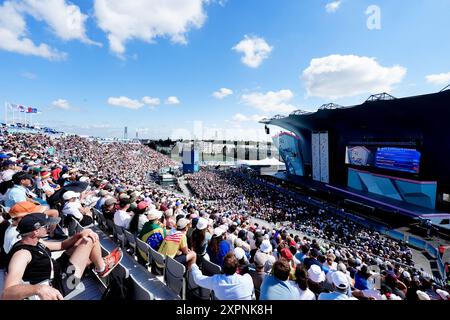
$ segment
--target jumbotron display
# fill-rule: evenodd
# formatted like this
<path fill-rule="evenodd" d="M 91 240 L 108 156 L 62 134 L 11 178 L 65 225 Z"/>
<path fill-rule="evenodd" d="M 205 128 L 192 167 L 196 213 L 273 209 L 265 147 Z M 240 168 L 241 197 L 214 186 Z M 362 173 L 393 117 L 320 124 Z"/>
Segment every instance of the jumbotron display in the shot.
<path fill-rule="evenodd" d="M 419 174 L 421 153 L 415 149 L 388 147 L 349 146 L 346 149 L 346 156 L 345 163 L 351 165 L 373 167 L 390 170 L 406 172 L 415 174 Z"/>
<path fill-rule="evenodd" d="M 376 167 L 384 169 L 400 171 L 412 173 L 419 173 L 420 161 L 421 153 L 414 149 L 396 148 L 388 147 L 383 148 L 378 148 L 376 155 L 375 164 Z"/>

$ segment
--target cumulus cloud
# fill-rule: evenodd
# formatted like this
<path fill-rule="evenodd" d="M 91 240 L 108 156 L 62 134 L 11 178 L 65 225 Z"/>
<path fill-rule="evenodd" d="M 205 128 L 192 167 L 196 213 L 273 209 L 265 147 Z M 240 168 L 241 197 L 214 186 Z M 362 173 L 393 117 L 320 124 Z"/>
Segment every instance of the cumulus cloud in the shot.
<path fill-rule="evenodd" d="M 61 109 L 66 110 L 70 109 L 70 105 L 68 101 L 64 99 L 60 99 L 53 101 L 52 105 L 57 108 Z"/>
<path fill-rule="evenodd" d="M 180 104 L 180 102 L 178 98 L 174 96 L 171 96 L 166 99 L 165 104 L 170 105 L 175 105 Z"/>
<path fill-rule="evenodd" d="M 339 1 L 334 1 L 326 4 L 326 10 L 328 13 L 332 13 L 336 12 L 339 8 L 342 2 L 341 0 L 337 0 Z"/>
<path fill-rule="evenodd" d="M 155 98 L 146 96 L 142 98 L 142 102 L 147 105 L 151 106 L 155 106 L 160 105 L 160 100 L 159 98 Z"/>
<path fill-rule="evenodd" d="M 30 55 L 42 57 L 51 60 L 62 60 L 66 58 L 66 53 L 60 52 L 44 43 L 37 45 L 29 38 L 27 36 L 27 28 L 24 14 L 18 9 L 18 4 L 7 0 L 0 8 L 0 50 L 3 50 L 17 53 L 25 55 Z"/>
<path fill-rule="evenodd" d="M 263 119 L 265 117 L 256 114 L 248 117 L 240 113 L 238 113 L 234 115 L 232 119 L 233 120 L 236 122 L 243 122 L 250 121 L 257 122 Z"/>
<path fill-rule="evenodd" d="M 243 103 L 249 106 L 253 107 L 266 113 L 288 113 L 293 111 L 297 108 L 289 103 L 295 95 L 290 90 L 284 89 L 276 92 L 272 91 L 265 93 L 256 92 L 242 95 L 241 99 Z"/>
<path fill-rule="evenodd" d="M 400 83 L 403 79 L 407 72 L 407 68 L 397 65 L 390 67 L 383 67 L 373 58 L 350 55 L 331 55 L 327 57 L 312 59 L 308 68 L 303 71 L 302 78 L 305 84 L 308 96 L 312 96 L 330 99 L 336 99 L 364 94 L 371 94 L 392 91 L 393 85 Z"/>
<path fill-rule="evenodd" d="M 141 102 L 137 100 L 131 99 L 127 97 L 123 96 L 119 96 L 121 97 L 109 97 L 108 100 L 108 104 L 115 106 L 123 107 L 136 110 L 139 109 L 145 105 Z"/>
<path fill-rule="evenodd" d="M 245 55 L 241 58 L 242 63 L 252 68 L 258 68 L 264 60 L 268 58 L 273 49 L 264 39 L 256 36 L 251 36 L 245 35 L 244 39 L 240 41 L 237 45 L 232 48 L 235 52 L 242 53 Z"/>
<path fill-rule="evenodd" d="M 213 96 L 219 99 L 222 99 L 228 96 L 233 94 L 233 91 L 231 89 L 225 88 L 221 88 L 221 89 L 213 93 Z"/>
<path fill-rule="evenodd" d="M 18 3 L 18 8 L 23 12 L 33 16 L 36 20 L 46 22 L 58 37 L 64 40 L 79 40 L 88 44 L 101 44 L 94 42 L 88 38 L 86 34 L 85 23 L 88 17 L 87 15 L 83 14 L 78 6 L 66 2 L 66 0 L 23 0 Z"/>
<path fill-rule="evenodd" d="M 108 38 L 111 51 L 119 55 L 123 55 L 126 51 L 125 44 L 127 41 L 135 39 L 144 41 L 150 43 L 157 37 L 169 37 L 173 43 L 187 44 L 186 33 L 193 28 L 201 28 L 207 17 L 202 6 L 209 1 L 201 0 L 135 0 L 131 1 L 115 0 L 95 0 L 94 8 L 99 27 L 108 34 Z"/>
<path fill-rule="evenodd" d="M 450 83 L 450 72 L 447 73 L 433 74 L 426 76 L 426 81 L 429 83 L 436 85 L 445 85 Z"/>

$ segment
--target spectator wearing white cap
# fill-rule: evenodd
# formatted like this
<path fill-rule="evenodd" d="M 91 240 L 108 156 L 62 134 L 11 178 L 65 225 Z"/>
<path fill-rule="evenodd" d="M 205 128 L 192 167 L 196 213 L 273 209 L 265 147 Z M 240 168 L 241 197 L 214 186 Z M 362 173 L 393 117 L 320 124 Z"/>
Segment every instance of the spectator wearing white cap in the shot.
<path fill-rule="evenodd" d="M 211 239 L 211 235 L 208 231 L 208 220 L 202 217 L 198 218 L 198 219 L 190 239 L 190 246 L 193 251 L 196 252 L 197 256 L 200 257 L 207 255 L 206 251 L 207 249 L 208 243 Z"/>
<path fill-rule="evenodd" d="M 346 275 L 340 271 L 335 271 L 337 272 L 333 272 L 332 277 L 334 291 L 330 293 L 321 293 L 318 298 L 318 300 L 357 300 L 357 299 L 353 297 L 349 297 L 347 293 L 348 291 L 349 285 L 348 280 Z"/>
<path fill-rule="evenodd" d="M 73 191 L 67 191 L 63 194 L 63 198 L 65 202 L 63 206 L 62 213 L 63 217 L 72 217 L 76 219 L 82 226 L 87 226 L 93 224 L 93 219 L 92 214 L 89 208 L 84 208 L 79 200 L 80 194 Z"/>
<path fill-rule="evenodd" d="M 272 269 L 273 264 L 275 263 L 276 259 L 272 254 L 272 250 L 273 250 L 272 246 L 269 240 L 268 241 L 267 239 L 262 241 L 258 251 L 256 251 L 254 258 L 255 261 L 257 259 L 263 263 L 265 272 L 270 272 Z"/>
<path fill-rule="evenodd" d="M 124 228 L 128 230 L 132 217 L 132 213 L 127 212 L 130 206 L 130 201 L 128 198 L 124 198 L 120 200 L 119 205 L 119 209 L 115 211 L 113 221 L 115 225 Z"/>

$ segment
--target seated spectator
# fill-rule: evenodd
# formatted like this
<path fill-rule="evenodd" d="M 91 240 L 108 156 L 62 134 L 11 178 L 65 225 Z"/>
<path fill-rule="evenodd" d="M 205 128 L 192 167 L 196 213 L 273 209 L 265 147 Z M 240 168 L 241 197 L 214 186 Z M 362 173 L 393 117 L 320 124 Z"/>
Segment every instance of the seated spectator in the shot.
<path fill-rule="evenodd" d="M 223 270 L 224 274 L 217 274 L 210 277 L 203 275 L 199 268 L 195 263 L 195 258 L 193 263 L 189 268 L 192 274 L 194 282 L 201 287 L 214 291 L 215 296 L 220 300 L 251 300 L 254 289 L 253 282 L 251 276 L 247 274 L 243 275 L 240 275 L 236 273 L 238 266 L 238 261 L 232 252 L 229 253 L 224 256 Z"/>
<path fill-rule="evenodd" d="M 3 300 L 22 300 L 36 295 L 43 300 L 60 300 L 77 287 L 73 285 L 72 274 L 76 282 L 80 280 L 86 267 L 92 262 L 97 272 L 100 277 L 105 277 L 118 265 L 122 257 L 122 253 L 120 249 L 113 250 L 110 255 L 103 258 L 97 234 L 90 230 L 85 230 L 62 242 L 44 242 L 40 240 L 47 235 L 47 229 L 50 223 L 57 223 L 57 219 L 48 217 L 41 213 L 35 213 L 24 216 L 16 228 L 23 238 L 14 245 L 8 257 L 7 270 Z M 51 259 L 51 251 L 58 251 L 66 250 L 58 260 Z M 23 280 L 30 284 L 23 284 Z"/>
<path fill-rule="evenodd" d="M 208 232 L 208 220 L 204 218 L 199 218 L 193 231 L 190 239 L 191 243 L 191 249 L 196 253 L 198 257 L 202 257 L 206 255 L 207 249 L 208 244 L 211 238 L 211 234 Z"/>
<path fill-rule="evenodd" d="M 33 181 L 32 177 L 24 172 L 18 172 L 13 175 L 12 179 L 14 184 L 14 186 L 7 191 L 5 197 L 5 206 L 8 211 L 12 206 L 18 202 L 27 201 L 33 202 L 38 205 L 41 204 L 33 201 L 31 196 L 29 196 L 30 192 L 27 188 L 33 185 Z"/>
<path fill-rule="evenodd" d="M 162 254 L 170 257 L 174 259 L 183 265 L 187 266 L 195 260 L 196 256 L 195 252 L 188 249 L 186 234 L 190 221 L 184 218 L 182 218 L 177 221 L 177 231 L 173 233 L 166 236 L 163 241 L 158 251 Z M 165 266 L 157 266 L 161 268 Z"/>
<path fill-rule="evenodd" d="M 322 269 L 322 265 L 318 259 L 318 258 L 320 254 L 318 250 L 314 248 L 311 248 L 309 252 L 309 255 L 304 258 L 303 263 L 305 267 L 306 270 L 309 270 L 312 265 L 314 264 L 318 266 Z"/>
<path fill-rule="evenodd" d="M 72 191 L 67 191 L 63 194 L 63 198 L 65 201 L 62 211 L 62 215 L 65 217 L 73 217 L 79 222 L 82 227 L 87 226 L 93 224 L 93 219 L 92 214 L 89 208 L 84 208 L 79 200 L 80 194 Z"/>
<path fill-rule="evenodd" d="M 333 272 L 332 277 L 334 291 L 329 293 L 321 293 L 318 298 L 318 300 L 359 300 L 353 297 L 349 297 L 348 293 L 349 285 L 347 278 L 347 276 L 343 273 L 339 271 L 335 271 L 337 272 Z"/>
<path fill-rule="evenodd" d="M 115 225 L 124 228 L 128 230 L 129 229 L 129 225 L 131 221 L 132 217 L 132 213 L 128 212 L 127 212 L 130 207 L 131 203 L 130 204 L 129 198 L 122 198 L 119 203 L 119 208 L 114 214 L 114 218 L 113 220 Z"/>
<path fill-rule="evenodd" d="M 207 249 L 208 256 L 209 254 L 210 261 L 222 267 L 225 255 L 232 251 L 232 248 L 229 242 L 225 240 L 225 229 L 218 227 L 214 229 L 214 232 Z"/>
<path fill-rule="evenodd" d="M 11 219 L 11 223 L 6 231 L 4 237 L 3 250 L 7 255 L 13 246 L 16 242 L 20 241 L 20 235 L 17 230 L 17 226 L 23 217 L 31 213 L 36 213 L 45 211 L 45 207 L 39 206 L 27 201 L 23 201 L 15 204 L 8 213 Z"/>
<path fill-rule="evenodd" d="M 284 248 L 280 250 L 281 254 L 281 258 L 282 257 L 288 261 L 290 266 L 290 272 L 289 279 L 291 280 L 295 280 L 295 277 L 296 265 L 294 261 L 293 256 L 289 248 Z"/>
<path fill-rule="evenodd" d="M 263 240 L 258 251 L 255 253 L 254 260 L 258 259 L 259 261 L 263 262 L 265 272 L 270 272 L 272 269 L 274 262 L 275 264 L 276 258 L 271 254 L 272 252 L 272 246 L 269 240 L 265 239 L 267 240 Z"/>
<path fill-rule="evenodd" d="M 96 203 L 94 207 L 96 209 L 101 211 L 103 206 L 105 203 L 109 195 L 109 193 L 105 190 L 101 190 L 98 192 L 98 196 L 99 198 Z"/>
<path fill-rule="evenodd" d="M 307 274 L 305 270 L 299 267 L 298 267 L 295 274 L 296 280 L 295 280 L 297 284 L 299 292 L 300 300 L 316 300 L 316 295 L 309 289 L 308 284 L 308 279 Z"/>
<path fill-rule="evenodd" d="M 303 244 L 302 246 L 301 244 L 301 251 L 296 254 L 295 256 L 301 264 L 304 260 L 307 256 L 310 249 L 308 245 L 307 244 Z"/>
<path fill-rule="evenodd" d="M 257 300 L 259 300 L 260 294 L 260 288 L 262 283 L 267 275 L 267 274 L 264 270 L 264 266 L 266 262 L 266 261 L 262 255 L 258 255 L 260 256 L 255 257 L 253 265 L 254 265 L 254 269 L 250 264 L 249 269 L 249 273 L 252 278 L 255 290 L 255 295 Z"/>
<path fill-rule="evenodd" d="M 324 285 L 325 279 L 325 275 L 319 265 L 313 264 L 308 270 L 307 275 L 308 273 L 308 285 L 312 292 L 314 292 L 317 296 L 321 293 L 325 291 Z"/>
<path fill-rule="evenodd" d="M 244 250 L 240 247 L 238 247 L 233 250 L 235 256 L 238 261 L 238 268 L 237 273 L 239 274 L 243 274 L 248 273 L 248 269 L 249 263 Z"/>
<path fill-rule="evenodd" d="M 294 282 L 289 281 L 290 267 L 289 262 L 285 258 L 281 258 L 277 261 L 276 261 L 273 267 L 273 275 L 266 276 L 261 286 L 260 300 L 299 300 L 300 297 L 298 289 L 296 287 Z"/>
<path fill-rule="evenodd" d="M 166 236 L 166 230 L 161 222 L 159 222 L 162 216 L 162 212 L 154 209 L 147 214 L 148 222 L 145 223 L 139 235 L 140 239 L 150 245 L 154 250 L 158 250 L 161 244 Z M 142 257 L 147 260 L 146 254 L 142 253 Z"/>
<path fill-rule="evenodd" d="M 149 210 L 149 208 L 148 203 L 144 201 L 140 201 L 137 205 L 136 209 L 134 210 L 134 214 L 130 222 L 129 231 L 134 234 L 139 234 L 141 231 L 145 223 L 148 222 L 147 214 Z"/>
<path fill-rule="evenodd" d="M 105 201 L 101 211 L 102 211 L 103 215 L 104 215 L 105 219 L 112 220 L 114 219 L 114 216 L 116 209 L 117 200 L 113 197 L 108 197 Z"/>

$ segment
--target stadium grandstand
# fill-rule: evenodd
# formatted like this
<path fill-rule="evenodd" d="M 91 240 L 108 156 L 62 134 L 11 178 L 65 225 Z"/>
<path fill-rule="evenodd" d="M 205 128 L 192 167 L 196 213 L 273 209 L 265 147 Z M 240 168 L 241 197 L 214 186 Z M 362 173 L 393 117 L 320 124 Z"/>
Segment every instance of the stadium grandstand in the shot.
<path fill-rule="evenodd" d="M 182 176 L 189 190 L 190 196 L 166 189 L 148 179 L 150 175 L 181 164 L 137 141 L 103 141 L 74 135 L 50 134 L 37 130 L 22 132 L 3 125 L 0 138 L 0 197 L 2 212 L 0 220 L 0 290 L 2 299 L 96 300 L 105 299 L 168 300 L 437 300 L 449 300 L 447 242 L 436 243 L 424 237 L 403 234 L 386 224 L 381 227 L 373 221 L 358 214 L 359 206 L 350 212 L 334 206 L 330 195 L 329 202 L 313 195 L 313 186 L 304 181 L 287 178 L 263 177 L 246 167 L 225 169 L 207 168 Z M 341 179 L 340 174 L 334 176 L 330 167 L 327 184 Z M 433 173 L 424 165 L 419 169 L 427 174 L 424 178 L 431 179 Z M 299 167 L 308 178 L 308 161 L 305 155 L 304 166 Z M 288 128 L 302 138 L 294 140 L 304 142 L 300 132 L 293 126 Z M 267 123 L 282 124 L 282 118 Z M 333 164 L 338 159 L 330 152 Z M 422 149 L 424 159 L 429 152 Z M 341 141 L 333 137 L 328 141 Z"/>

